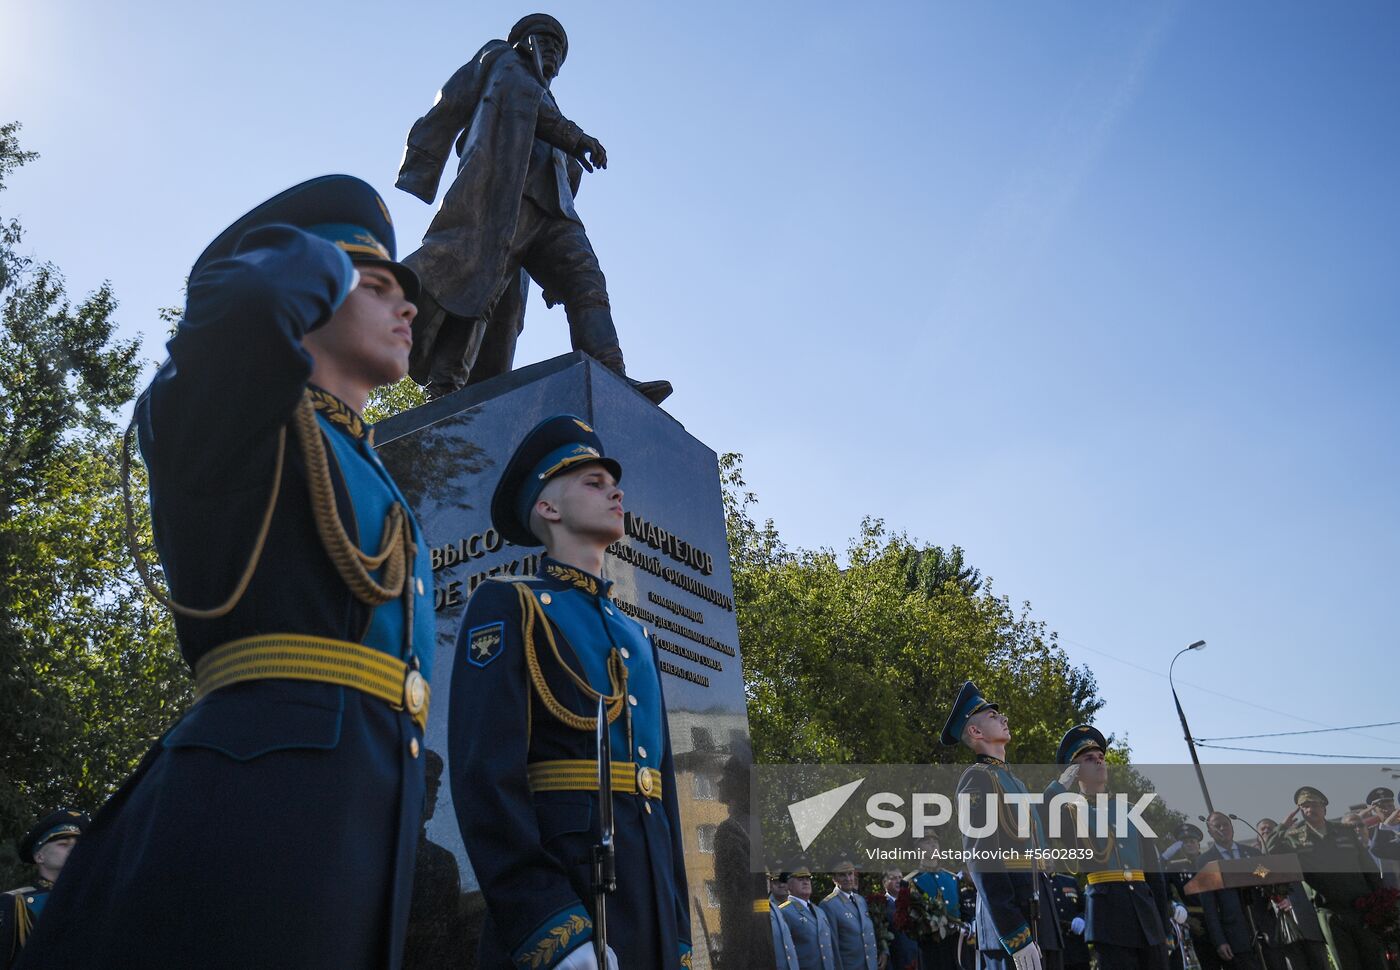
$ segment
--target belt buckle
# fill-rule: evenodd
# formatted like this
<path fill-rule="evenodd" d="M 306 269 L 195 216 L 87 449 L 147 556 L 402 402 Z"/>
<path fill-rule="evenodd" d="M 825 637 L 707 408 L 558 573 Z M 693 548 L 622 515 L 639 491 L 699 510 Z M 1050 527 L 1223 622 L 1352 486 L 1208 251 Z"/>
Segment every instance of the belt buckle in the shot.
<path fill-rule="evenodd" d="M 644 796 L 651 796 L 653 789 L 653 782 L 651 769 L 646 766 L 639 766 L 637 774 L 638 791 Z"/>
<path fill-rule="evenodd" d="M 410 715 L 417 716 L 425 709 L 427 695 L 427 687 L 426 680 L 417 669 L 411 669 L 407 672 L 404 682 L 404 708 Z"/>

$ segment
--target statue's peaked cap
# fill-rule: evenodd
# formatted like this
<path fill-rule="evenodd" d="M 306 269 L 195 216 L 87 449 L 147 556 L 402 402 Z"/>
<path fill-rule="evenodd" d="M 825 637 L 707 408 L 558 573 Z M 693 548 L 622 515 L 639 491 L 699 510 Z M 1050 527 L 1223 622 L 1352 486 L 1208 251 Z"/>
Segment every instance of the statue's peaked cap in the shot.
<path fill-rule="evenodd" d="M 550 33 L 557 37 L 562 43 L 562 59 L 566 59 L 568 52 L 568 37 L 562 25 L 555 17 L 542 13 L 534 13 L 521 18 L 511 29 L 507 39 L 511 45 L 515 45 L 531 34 Z"/>

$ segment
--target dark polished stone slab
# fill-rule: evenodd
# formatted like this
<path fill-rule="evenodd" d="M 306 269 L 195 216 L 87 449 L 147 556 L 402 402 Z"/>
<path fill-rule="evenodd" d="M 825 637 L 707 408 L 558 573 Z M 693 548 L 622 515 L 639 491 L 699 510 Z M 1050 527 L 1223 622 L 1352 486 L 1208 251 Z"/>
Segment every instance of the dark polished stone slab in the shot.
<path fill-rule="evenodd" d="M 374 429 L 379 452 L 415 511 L 433 551 L 438 644 L 427 744 L 445 758 L 448 696 L 457 630 L 466 599 L 475 585 L 492 572 L 529 572 L 540 550 L 505 545 L 489 526 L 489 500 L 506 461 L 523 434 L 548 415 L 575 413 L 597 428 L 609 454 L 621 460 L 629 535 L 609 550 L 604 570 L 621 605 L 656 636 L 669 715 L 691 900 L 694 968 L 773 967 L 768 917 L 753 904 L 767 898 L 763 875 L 749 873 L 748 790 L 752 760 L 716 454 L 671 417 L 590 358 L 576 352 L 518 370 L 383 421 Z M 449 786 L 441 785 L 421 848 L 406 968 L 461 966 L 463 952 L 473 955 L 482 906 L 455 820 Z M 609 913 L 615 933 L 624 931 L 626 915 Z"/>

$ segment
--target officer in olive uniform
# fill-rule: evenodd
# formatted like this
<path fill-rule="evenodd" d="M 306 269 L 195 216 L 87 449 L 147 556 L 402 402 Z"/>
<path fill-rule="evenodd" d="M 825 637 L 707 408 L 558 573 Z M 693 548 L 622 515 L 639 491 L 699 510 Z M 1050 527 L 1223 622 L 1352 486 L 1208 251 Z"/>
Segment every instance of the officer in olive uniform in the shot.
<path fill-rule="evenodd" d="M 37 867 L 37 876 L 33 885 L 17 888 L 0 896 L 0 968 L 7 970 L 26 944 L 74 845 L 90 821 L 86 813 L 61 807 L 40 819 L 17 843 L 18 856 L 23 863 Z"/>
<path fill-rule="evenodd" d="M 1357 899 L 1381 887 L 1381 880 L 1368 851 L 1349 828 L 1326 819 L 1327 796 L 1314 786 L 1302 786 L 1295 793 L 1295 803 L 1303 814 L 1300 822 L 1285 833 L 1285 845 L 1298 855 L 1305 880 L 1314 891 L 1317 908 L 1329 914 L 1332 939 L 1340 970 L 1359 970 L 1384 966 L 1384 945 L 1366 925 L 1354 905 Z"/>
<path fill-rule="evenodd" d="M 807 868 L 789 873 L 788 884 L 792 894 L 780 907 L 780 913 L 786 921 L 797 954 L 800 970 L 842 970 L 842 964 L 835 948 L 830 922 L 821 909 L 810 901 L 811 873 Z"/>
<path fill-rule="evenodd" d="M 869 914 L 867 901 L 857 890 L 858 876 L 852 864 L 846 863 L 833 874 L 834 885 L 831 893 L 819 903 L 819 907 L 826 915 L 830 923 L 834 942 L 843 970 L 877 970 L 877 949 L 874 924 Z"/>
<path fill-rule="evenodd" d="M 1004 798 L 1009 793 L 1029 793 L 1023 782 L 1013 774 L 1004 757 L 1011 735 L 1008 719 L 969 681 L 963 685 L 940 737 L 944 745 L 966 744 L 977 756 L 976 762 L 964 771 L 958 786 L 959 803 L 967 796 L 973 817 L 965 828 L 981 827 L 995 802 L 999 823 L 988 836 L 964 835 L 964 851 L 979 854 L 967 863 L 979 896 L 975 924 L 984 967 L 1035 970 L 1043 966 L 1056 970 L 1061 966 L 1061 942 L 1049 876 L 1032 852 L 1047 849 L 1040 813 L 1028 813 L 1032 825 L 1024 838 L 1017 830 L 1016 816 Z"/>
<path fill-rule="evenodd" d="M 422 746 L 434 645 L 429 550 L 400 491 L 379 460 L 361 413 L 372 390 L 406 374 L 417 279 L 394 259 L 394 231 L 382 198 L 361 179 L 331 174 L 293 187 L 245 214 L 212 242 L 189 273 L 185 314 L 168 346 L 170 356 L 136 404 L 134 420 L 149 471 L 152 524 L 170 595 L 147 583 L 173 611 L 182 653 L 194 672 L 196 702 L 152 748 L 132 776 L 95 817 L 19 966 L 267 967 L 396 968 L 403 950 L 424 793 Z"/>
<path fill-rule="evenodd" d="M 547 546 L 536 577 L 504 577 L 480 584 L 469 602 L 457 641 L 449 716 L 449 771 L 459 827 L 488 909 L 478 953 L 481 967 L 585 968 L 595 965 L 591 853 L 599 840 L 597 707 L 604 700 L 611 733 L 611 777 L 618 889 L 608 897 L 609 943 L 621 967 L 669 970 L 691 965 L 690 917 L 670 739 L 655 647 L 648 631 L 613 604 L 610 581 L 601 576 L 605 548 L 623 535 L 621 465 L 605 454 L 599 435 L 580 417 L 558 414 L 528 432 L 505 467 L 491 501 L 492 523 L 502 536 L 519 546 Z"/>
<path fill-rule="evenodd" d="M 1084 937 L 1086 928 L 1084 896 L 1075 877 L 1065 872 L 1054 872 L 1051 877 L 1058 920 L 1064 944 L 1064 970 L 1089 970 L 1091 959 L 1090 950 Z"/>
<path fill-rule="evenodd" d="M 1117 800 L 1108 801 L 1107 819 L 1101 819 L 1095 795 L 1107 791 L 1106 739 L 1097 728 L 1083 723 L 1066 732 L 1057 750 L 1056 762 L 1066 769 L 1044 792 L 1045 804 L 1077 787 L 1086 797 L 1087 837 L 1078 835 L 1075 819 L 1079 806 L 1062 807 L 1061 838 L 1075 849 L 1092 851 L 1091 859 L 1079 865 L 1087 874 L 1087 942 L 1093 945 L 1101 970 L 1167 970 L 1167 930 L 1170 925 L 1171 905 L 1156 848 L 1129 825 L 1125 836 L 1118 836 L 1119 821 Z M 1097 834 L 1101 823 L 1107 835 Z"/>

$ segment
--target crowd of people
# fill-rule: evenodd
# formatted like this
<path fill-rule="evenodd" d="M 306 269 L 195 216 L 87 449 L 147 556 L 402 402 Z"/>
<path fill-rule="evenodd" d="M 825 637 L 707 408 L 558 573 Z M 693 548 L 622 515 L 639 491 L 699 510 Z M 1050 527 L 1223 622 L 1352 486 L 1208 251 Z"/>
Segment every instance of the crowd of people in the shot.
<path fill-rule="evenodd" d="M 1089 826 L 1087 838 L 1070 820 L 1053 827 L 1043 815 L 1024 837 L 1003 819 L 990 835 L 963 838 L 960 848 L 1026 849 L 1062 844 L 1084 849 L 1079 859 L 1038 866 L 976 860 L 945 867 L 941 859 L 969 857 L 941 852 L 936 837 L 920 842 L 921 869 L 879 873 L 880 892 L 862 897 L 853 868 L 833 873 L 831 894 L 815 901 L 810 870 L 770 873 L 770 920 L 777 970 L 980 970 L 986 968 L 1097 970 L 1382 970 L 1395 967 L 1400 941 L 1400 817 L 1393 789 L 1377 787 L 1355 808 L 1337 819 L 1328 819 L 1328 796 L 1314 786 L 1302 786 L 1282 822 L 1265 817 L 1253 825 L 1225 811 L 1211 811 L 1205 830 L 1184 821 L 1166 838 L 1147 840 L 1131 828 Z M 942 740 L 971 747 L 978 761 L 964 773 L 960 791 L 982 795 L 1026 790 L 1005 760 L 1010 719 L 968 683 L 957 701 Z M 1065 734 L 1056 757 L 1063 773 L 1045 791 L 1045 801 L 1071 790 L 1089 796 L 1109 791 L 1106 738 L 1092 725 L 1078 725 Z M 1250 829 L 1250 839 L 1236 840 L 1235 821 Z M 1100 806 L 1088 799 L 1090 817 Z M 1073 833 L 1050 840 L 1048 832 Z"/>

